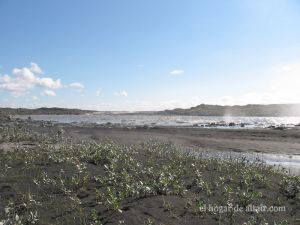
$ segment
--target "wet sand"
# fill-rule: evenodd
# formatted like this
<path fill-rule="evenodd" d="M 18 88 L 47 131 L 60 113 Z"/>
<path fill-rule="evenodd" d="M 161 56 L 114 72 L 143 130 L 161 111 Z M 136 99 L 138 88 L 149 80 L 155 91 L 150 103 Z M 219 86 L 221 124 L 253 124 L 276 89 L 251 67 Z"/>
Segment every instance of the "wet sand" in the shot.
<path fill-rule="evenodd" d="M 265 129 L 215 129 L 197 128 L 167 127 L 143 128 L 133 128 L 111 127 L 92 125 L 87 126 L 75 125 L 60 125 L 65 131 L 67 136 L 79 139 L 91 138 L 97 141 L 111 140 L 121 144 L 133 144 L 143 142 L 150 140 L 154 140 L 162 142 L 172 142 L 177 146 L 184 149 L 189 149 L 209 151 L 215 150 L 224 151 L 262 153 L 285 154 L 300 155 L 300 128 L 295 128 L 283 130 Z"/>

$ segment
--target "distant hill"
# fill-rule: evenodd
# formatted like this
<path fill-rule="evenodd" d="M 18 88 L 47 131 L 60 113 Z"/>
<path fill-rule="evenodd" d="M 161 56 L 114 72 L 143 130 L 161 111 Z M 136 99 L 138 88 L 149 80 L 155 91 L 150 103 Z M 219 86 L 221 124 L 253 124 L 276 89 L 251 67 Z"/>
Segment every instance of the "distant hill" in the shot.
<path fill-rule="evenodd" d="M 182 109 L 178 108 L 173 110 L 166 110 L 160 113 L 171 115 L 184 115 L 207 116 L 252 116 L 261 117 L 265 116 L 268 117 L 291 116 L 300 116 L 300 104 L 276 104 L 264 105 L 254 104 L 242 106 L 237 105 L 233 106 L 229 106 L 211 105 L 202 104 L 188 109 Z"/>
<path fill-rule="evenodd" d="M 78 115 L 83 114 L 96 112 L 97 111 L 87 110 L 73 109 L 63 108 L 59 108 L 55 107 L 51 108 L 42 107 L 42 108 L 31 109 L 21 108 L 0 108 L 0 114 L 9 115 L 37 115 L 41 114 L 52 115 L 63 115 L 61 114 Z"/>
<path fill-rule="evenodd" d="M 164 115 L 181 115 L 204 116 L 252 116 L 261 117 L 265 116 L 268 117 L 291 116 L 300 116 L 300 104 L 275 104 L 265 105 L 253 104 L 241 106 L 240 105 L 230 106 L 210 105 L 202 104 L 197 106 L 186 109 L 177 108 L 177 109 L 154 112 L 153 111 L 145 112 L 146 111 L 131 113 L 133 112 L 122 112 L 122 114 L 138 114 L 151 115 L 155 114 Z M 31 109 L 23 108 L 0 108 L 0 115 L 67 115 L 80 115 L 90 113 L 121 113 L 119 112 L 100 112 L 92 110 L 88 110 L 74 109 L 53 107 L 53 108 L 42 107 L 42 108 Z"/>

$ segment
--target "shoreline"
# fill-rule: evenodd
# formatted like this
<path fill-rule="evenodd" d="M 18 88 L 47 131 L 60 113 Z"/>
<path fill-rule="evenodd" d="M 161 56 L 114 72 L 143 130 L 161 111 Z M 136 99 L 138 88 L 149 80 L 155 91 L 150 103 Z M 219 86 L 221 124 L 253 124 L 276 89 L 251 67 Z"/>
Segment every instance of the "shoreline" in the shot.
<path fill-rule="evenodd" d="M 89 125 L 59 124 L 18 120 L 5 121 L 0 119 L 0 149 L 0 196 L 3 201 L 0 205 L 0 217 L 7 221 L 13 221 L 18 216 L 23 223 L 35 216 L 44 224 L 83 224 L 78 221 L 88 221 L 92 224 L 120 224 L 119 221 L 124 220 L 126 224 L 138 225 L 143 224 L 171 224 L 175 225 L 190 224 L 232 224 L 232 219 L 241 224 L 252 220 L 254 214 L 257 221 L 264 221 L 273 224 L 281 223 L 285 219 L 292 224 L 300 217 L 296 207 L 299 201 L 299 176 L 294 176 L 285 170 L 277 170 L 256 158 L 252 161 L 244 157 L 228 157 L 232 149 L 223 148 L 239 144 L 245 148 L 234 151 L 237 154 L 249 152 L 244 142 L 257 141 L 256 151 L 261 151 L 272 143 L 277 145 L 298 144 L 298 130 L 237 130 L 174 128 L 167 127 L 130 129 L 118 127 L 104 127 Z M 285 210 L 277 214 L 270 213 L 232 212 L 218 214 L 200 211 L 202 205 L 226 206 L 229 201 L 234 206 L 238 205 L 246 208 L 250 205 L 272 207 L 284 207 Z M 211 145 L 224 150 L 212 150 L 208 153 L 217 154 L 215 158 L 201 155 L 200 145 L 207 146 Z M 188 150 L 193 150 L 200 155 L 186 154 Z M 19 210 L 22 205 L 27 205 L 23 211 Z M 285 149 L 291 153 L 298 149 Z M 224 155 L 218 155 L 220 151 Z"/>
<path fill-rule="evenodd" d="M 284 154 L 300 155 L 300 129 L 294 128 L 284 130 L 264 129 L 236 129 L 228 128 L 224 129 L 212 128 L 178 127 L 156 126 L 158 127 L 124 127 L 114 126 L 92 125 L 81 125 L 57 124 L 56 126 L 64 129 L 66 135 L 76 139 L 89 138 L 98 141 L 109 139 L 121 144 L 134 144 L 147 141 L 151 139 L 162 142 L 171 142 L 178 147 L 187 149 L 228 151 L 237 152 L 243 152 Z"/>
<path fill-rule="evenodd" d="M 117 144 L 129 146 L 151 141 L 155 141 L 161 143 L 170 143 L 181 149 L 185 152 L 193 152 L 197 154 L 202 154 L 212 158 L 236 157 L 238 158 L 245 157 L 250 160 L 257 158 L 278 169 L 286 169 L 287 172 L 293 174 L 300 174 L 300 127 L 296 127 L 283 129 L 265 128 L 233 128 L 229 127 L 223 128 L 210 128 L 186 126 L 126 126 L 110 123 L 106 124 L 84 123 L 64 123 L 49 121 L 42 121 L 27 119 L 11 118 L 9 123 L 17 123 L 21 122 L 27 129 L 44 134 L 56 132 L 63 132 L 65 136 L 76 141 L 91 140 L 99 143 L 108 141 L 112 141 Z M 0 149 L 5 151 L 10 147 L 9 143 L 1 143 Z"/>
<path fill-rule="evenodd" d="M 105 124 L 85 123 L 64 123 L 48 121 L 42 121 L 14 118 L 10 122 L 21 121 L 34 131 L 43 132 L 48 133 L 50 127 L 57 130 L 63 128 L 65 135 L 76 140 L 89 139 L 99 142 L 106 140 L 111 140 L 121 144 L 130 145 L 153 140 L 161 142 L 171 142 L 176 146 L 180 148 L 201 151 L 215 151 L 243 153 L 263 153 L 293 155 L 300 155 L 300 127 L 287 128 L 283 129 L 269 128 L 236 128 L 226 127 L 226 128 L 182 126 L 129 126 L 109 123 Z"/>
<path fill-rule="evenodd" d="M 280 169 L 284 168 L 292 174 L 300 174 L 300 131 L 299 127 L 290 128 L 282 130 L 278 129 L 262 128 L 227 128 L 223 129 L 217 128 L 186 127 L 180 126 L 156 126 L 152 127 L 146 126 L 137 126 L 133 127 L 125 126 L 120 126 L 113 124 L 108 124 L 68 123 L 56 123 L 44 121 L 34 121 L 22 120 L 26 121 L 33 126 L 33 130 L 37 129 L 41 132 L 48 132 L 47 125 L 57 130 L 63 130 L 65 136 L 77 141 L 84 140 L 92 140 L 101 143 L 110 140 L 116 143 L 129 146 L 149 141 L 150 140 L 165 143 L 171 143 L 187 152 L 192 151 L 198 154 L 207 154 L 214 158 L 222 158 L 230 156 L 241 157 L 245 157 L 249 159 L 259 158 L 275 168 Z M 45 126 L 42 130 L 37 126 Z"/>
<path fill-rule="evenodd" d="M 280 167 L 291 171 L 291 174 L 300 174 L 300 128 L 298 127 L 283 129 L 261 128 L 209 128 L 197 127 L 175 126 L 122 126 L 110 123 L 106 124 L 82 123 L 63 123 L 47 121 L 25 120 L 13 117 L 12 121 L 22 121 L 30 130 L 42 133 L 46 133 L 54 130 L 58 131 L 62 130 L 65 136 L 77 141 L 88 140 L 92 140 L 98 143 L 104 142 L 109 140 L 119 144 L 128 146 L 146 142 L 150 140 L 165 143 L 171 143 L 186 152 L 191 151 L 200 154 L 207 154 L 214 158 L 221 158 L 229 156 L 245 157 L 249 159 L 258 158 L 275 167 Z"/>
<path fill-rule="evenodd" d="M 281 130 L 291 128 L 295 128 L 300 127 L 300 117 L 235 117 L 203 116 L 165 115 L 124 114 L 123 114 L 86 114 L 82 115 L 14 115 L 13 118 L 19 118 L 25 120 L 29 118 L 33 121 L 50 121 L 53 123 L 64 123 L 82 125 L 97 125 L 115 127 L 127 127 L 134 128 L 147 127 L 151 128 L 162 127 L 204 128 L 211 129 L 211 128 L 224 129 L 258 129 L 262 128 L 277 129 Z"/>

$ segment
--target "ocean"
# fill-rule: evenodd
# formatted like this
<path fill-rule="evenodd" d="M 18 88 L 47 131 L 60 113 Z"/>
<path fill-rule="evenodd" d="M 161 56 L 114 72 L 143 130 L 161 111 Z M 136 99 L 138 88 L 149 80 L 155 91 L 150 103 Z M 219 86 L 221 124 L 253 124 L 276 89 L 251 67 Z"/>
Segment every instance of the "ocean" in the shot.
<path fill-rule="evenodd" d="M 176 126 L 193 127 L 216 128 L 265 128 L 273 126 L 276 127 L 294 127 L 300 125 L 300 117 L 232 117 L 228 116 L 224 117 L 210 116 L 186 116 L 164 115 L 127 114 L 102 113 L 100 114 L 69 115 L 30 115 L 31 119 L 42 121 L 49 121 L 63 123 L 88 123 L 105 125 L 106 124 L 124 126 Z M 24 119 L 29 117 L 28 115 L 24 115 L 16 117 Z"/>

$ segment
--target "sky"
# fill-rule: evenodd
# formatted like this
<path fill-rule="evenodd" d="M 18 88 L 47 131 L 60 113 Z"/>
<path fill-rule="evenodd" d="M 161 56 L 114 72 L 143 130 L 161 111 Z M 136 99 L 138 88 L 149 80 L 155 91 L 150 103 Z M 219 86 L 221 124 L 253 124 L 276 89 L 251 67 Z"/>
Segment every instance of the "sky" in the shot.
<path fill-rule="evenodd" d="M 209 104 L 232 105 L 284 103 L 300 103 L 300 1 L 294 0 L 212 0 L 208 1 L 194 0 L 90 0 L 86 1 L 80 0 L 0 0 L 0 107 L 61 107 L 102 110 L 160 110 L 180 107 L 186 108 L 204 103 Z"/>

